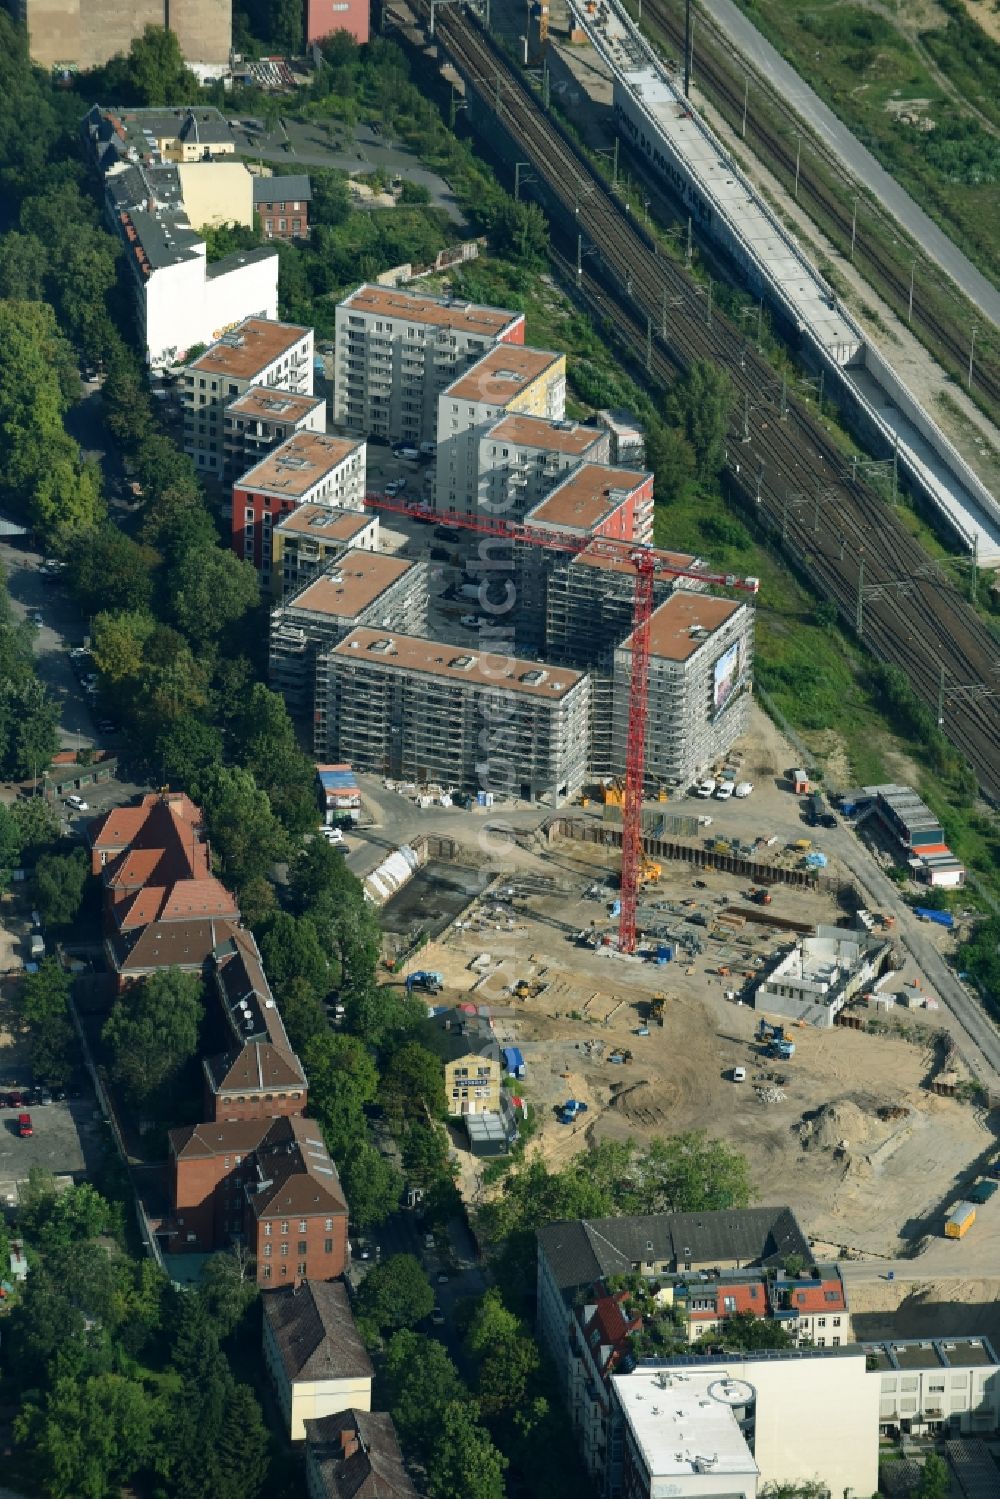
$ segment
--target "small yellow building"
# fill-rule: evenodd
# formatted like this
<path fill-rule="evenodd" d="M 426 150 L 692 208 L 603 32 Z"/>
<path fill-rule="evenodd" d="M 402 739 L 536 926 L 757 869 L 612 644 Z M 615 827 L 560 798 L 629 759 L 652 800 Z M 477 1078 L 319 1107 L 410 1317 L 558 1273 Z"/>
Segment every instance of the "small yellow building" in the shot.
<path fill-rule="evenodd" d="M 354 1323 L 343 1282 L 305 1280 L 298 1284 L 263 1293 L 263 1352 L 291 1440 L 305 1440 L 305 1422 L 349 1409 L 370 1411 L 373 1367 Z"/>
<path fill-rule="evenodd" d="M 442 1059 L 444 1067 L 445 1098 L 449 1113 L 457 1116 L 500 1112 L 502 1065 L 500 1049 L 488 1021 L 476 1014 L 469 1014 L 457 1008 L 438 1014 L 429 1023 L 429 1045 Z"/>

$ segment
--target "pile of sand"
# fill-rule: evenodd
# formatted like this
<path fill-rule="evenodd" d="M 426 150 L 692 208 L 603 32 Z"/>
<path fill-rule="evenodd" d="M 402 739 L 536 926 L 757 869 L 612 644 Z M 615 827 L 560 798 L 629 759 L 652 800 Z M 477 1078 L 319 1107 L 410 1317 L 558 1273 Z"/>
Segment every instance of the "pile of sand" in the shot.
<path fill-rule="evenodd" d="M 850 1099 L 822 1106 L 819 1110 L 805 1117 L 795 1128 L 803 1148 L 830 1151 L 845 1149 L 855 1153 L 874 1143 L 878 1143 L 885 1135 L 885 1126 L 875 1117 L 867 1113 Z"/>

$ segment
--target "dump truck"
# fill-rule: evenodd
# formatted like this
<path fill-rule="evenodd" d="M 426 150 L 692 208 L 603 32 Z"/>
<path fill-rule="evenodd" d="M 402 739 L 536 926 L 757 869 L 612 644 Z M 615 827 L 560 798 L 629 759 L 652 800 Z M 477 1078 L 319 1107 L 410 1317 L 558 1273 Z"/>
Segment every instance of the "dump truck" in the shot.
<path fill-rule="evenodd" d="M 649 1019 L 661 1027 L 665 1024 L 665 1014 L 666 996 L 662 994 L 658 994 L 653 997 L 649 1003 Z"/>
<path fill-rule="evenodd" d="M 945 1238 L 962 1239 L 976 1221 L 976 1207 L 972 1202 L 964 1201 L 956 1204 L 946 1218 L 944 1229 Z"/>

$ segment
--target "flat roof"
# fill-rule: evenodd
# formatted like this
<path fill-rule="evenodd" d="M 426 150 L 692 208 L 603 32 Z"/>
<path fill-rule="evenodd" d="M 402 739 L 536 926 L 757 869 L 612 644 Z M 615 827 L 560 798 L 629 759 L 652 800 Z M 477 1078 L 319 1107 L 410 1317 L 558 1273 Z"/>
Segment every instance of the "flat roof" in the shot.
<path fill-rule="evenodd" d="M 760 1473 L 738 1423 L 733 1407 L 751 1403 L 754 1393 L 751 1385 L 716 1372 L 703 1374 L 686 1371 L 679 1377 L 666 1371 L 637 1371 L 628 1375 L 613 1375 L 613 1386 L 624 1416 L 640 1449 L 651 1478 L 711 1473 L 715 1477 L 725 1474 L 753 1477 Z"/>
<path fill-rule="evenodd" d="M 378 520 L 377 516 L 366 512 L 307 504 L 297 508 L 282 519 L 274 529 L 275 533 L 304 535 L 326 541 L 330 540 L 347 542 Z"/>
<path fill-rule="evenodd" d="M 413 562 L 362 550 L 350 549 L 329 565 L 322 575 L 309 583 L 285 605 L 288 610 L 302 610 L 351 620 L 415 566 Z"/>
<path fill-rule="evenodd" d="M 678 589 L 655 610 L 650 621 L 650 655 L 664 659 L 686 661 L 710 640 L 711 636 L 743 606 L 741 602 L 710 595 Z M 624 643 L 624 648 L 631 648 L 631 634 Z"/>
<path fill-rule="evenodd" d="M 525 516 L 525 524 L 537 523 L 585 532 L 591 531 L 615 513 L 632 493 L 653 477 L 651 473 L 594 463 L 583 463 L 576 468 Z"/>
<path fill-rule="evenodd" d="M 241 395 L 233 399 L 226 407 L 226 413 L 266 420 L 298 421 L 326 403 L 323 397 L 302 394 L 267 385 L 254 385 Z"/>
<path fill-rule="evenodd" d="M 461 330 L 471 335 L 493 338 L 524 319 L 524 313 L 476 304 L 459 299 L 440 299 L 392 288 L 366 284 L 345 297 L 339 305 L 352 310 L 391 317 L 424 325 Z"/>
<path fill-rule="evenodd" d="M 511 413 L 500 418 L 485 431 L 482 441 L 501 441 L 580 457 L 596 442 L 603 440 L 605 434 L 598 428 L 566 420 L 560 421 L 517 413 Z"/>
<path fill-rule="evenodd" d="M 561 699 L 583 679 L 584 673 L 559 666 L 544 665 L 532 660 L 503 657 L 500 669 L 496 665 L 501 659 L 493 653 L 419 637 L 360 627 L 346 637 L 331 654 L 410 673 L 421 673 L 505 692 L 510 691 L 548 699 Z"/>
<path fill-rule="evenodd" d="M 443 397 L 504 406 L 556 365 L 565 361 L 565 354 L 506 343 L 494 347 L 453 382 L 443 393 Z"/>
<path fill-rule="evenodd" d="M 227 375 L 235 378 L 250 379 L 293 348 L 297 344 L 311 334 L 312 329 L 262 318 L 248 318 L 226 334 L 187 367 L 205 374 Z"/>
<path fill-rule="evenodd" d="M 350 455 L 364 448 L 364 439 L 341 438 L 307 430 L 294 432 L 238 480 L 236 487 L 257 492 L 262 491 L 285 497 L 302 497 L 329 473 L 339 467 Z"/>

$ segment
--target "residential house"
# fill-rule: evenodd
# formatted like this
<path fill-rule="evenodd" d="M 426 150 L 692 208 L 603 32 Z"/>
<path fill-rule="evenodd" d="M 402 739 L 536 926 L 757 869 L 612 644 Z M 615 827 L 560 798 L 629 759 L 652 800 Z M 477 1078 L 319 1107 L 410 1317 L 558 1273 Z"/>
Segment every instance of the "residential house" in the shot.
<path fill-rule="evenodd" d="M 293 1441 L 305 1440 L 307 1420 L 318 1420 L 346 1409 L 370 1411 L 374 1369 L 354 1322 L 344 1282 L 304 1280 L 298 1285 L 278 1288 L 263 1298 L 263 1352 L 288 1432 Z"/>
<path fill-rule="evenodd" d="M 377 552 L 379 548 L 379 518 L 377 513 L 307 504 L 289 512 L 274 527 L 272 533 L 272 593 L 286 601 L 323 572 L 327 565 L 347 550 Z"/>
<path fill-rule="evenodd" d="M 417 1493 L 404 1466 L 393 1423 L 388 1413 L 348 1409 L 319 1419 L 306 1421 L 306 1488 L 309 1499 L 417 1499 Z"/>
<path fill-rule="evenodd" d="M 287 240 L 308 239 L 310 230 L 309 219 L 309 206 L 312 196 L 310 180 L 304 173 L 284 176 L 255 177 L 253 184 L 253 202 L 261 232 L 266 240 L 278 239 Z"/>
<path fill-rule="evenodd" d="M 458 1116 L 499 1112 L 503 1071 L 501 1053 L 493 1028 L 485 1017 L 456 1008 L 438 1013 L 427 1024 L 427 1044 L 443 1060 L 446 1105 L 450 1114 Z"/>
<path fill-rule="evenodd" d="M 223 426 L 224 474 L 231 481 L 248 471 L 288 437 L 302 431 L 321 433 L 325 432 L 326 404 L 322 396 L 301 394 L 267 385 L 253 385 L 225 406 Z"/>

